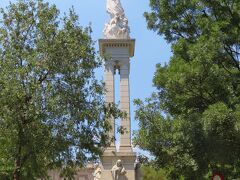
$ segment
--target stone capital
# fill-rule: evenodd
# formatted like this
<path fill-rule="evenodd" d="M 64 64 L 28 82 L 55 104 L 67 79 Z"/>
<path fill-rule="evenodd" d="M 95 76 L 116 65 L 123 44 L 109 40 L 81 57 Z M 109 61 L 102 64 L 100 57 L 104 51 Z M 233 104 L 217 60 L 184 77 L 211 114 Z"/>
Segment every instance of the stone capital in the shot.
<path fill-rule="evenodd" d="M 111 71 L 114 72 L 115 66 L 115 62 L 113 61 L 108 60 L 110 61 L 105 61 L 104 66 L 105 66 L 105 70 Z"/>
<path fill-rule="evenodd" d="M 125 61 L 120 61 L 119 63 L 121 71 L 122 70 L 126 69 L 124 70 L 129 69 L 130 69 L 130 61 L 128 60 L 123 60 Z"/>

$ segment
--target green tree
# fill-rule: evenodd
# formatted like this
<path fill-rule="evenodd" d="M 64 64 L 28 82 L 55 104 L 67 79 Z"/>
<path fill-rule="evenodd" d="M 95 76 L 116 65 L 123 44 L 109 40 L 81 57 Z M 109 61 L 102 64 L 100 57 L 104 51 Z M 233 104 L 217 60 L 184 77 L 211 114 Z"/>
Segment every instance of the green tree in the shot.
<path fill-rule="evenodd" d="M 140 128 L 135 137 L 135 143 L 145 150 L 149 150 L 155 157 L 155 164 L 160 168 L 164 168 L 168 170 L 170 179 L 179 179 L 181 175 L 186 179 L 208 179 L 213 172 L 220 172 L 224 174 L 227 179 L 240 178 L 240 130 L 239 126 L 240 122 L 240 65 L 239 61 L 240 55 L 240 2 L 232 0 L 214 0 L 210 1 L 202 0 L 150 0 L 151 12 L 145 14 L 149 29 L 156 31 L 159 35 L 163 35 L 168 42 L 172 44 L 172 49 L 173 55 L 170 61 L 167 65 L 157 65 L 157 70 L 155 74 L 153 82 L 157 88 L 157 92 L 144 102 L 137 100 L 135 102 L 138 108 L 136 114 L 137 119 L 139 120 Z"/>
<path fill-rule="evenodd" d="M 120 115 L 119 111 L 113 106 L 106 106 L 103 99 L 104 89 L 103 83 L 97 81 L 94 75 L 94 70 L 100 66 L 101 62 L 96 56 L 93 46 L 93 42 L 90 36 L 91 28 L 82 28 L 78 22 L 78 17 L 72 10 L 61 18 L 59 16 L 59 11 L 54 5 L 50 5 L 40 0 L 20 0 L 15 4 L 11 4 L 5 9 L 1 9 L 0 34 L 0 179 L 35 179 L 41 177 L 47 178 L 47 170 L 61 168 L 64 176 L 68 176 L 73 175 L 75 168 L 83 165 L 88 161 L 97 158 L 102 152 L 102 148 L 108 144 L 109 140 L 105 132 L 111 128 L 105 119 L 111 116 L 116 116 Z"/>
<path fill-rule="evenodd" d="M 157 170 L 150 166 L 145 166 L 141 167 L 141 170 L 143 174 L 143 180 L 167 180 L 165 171 L 163 169 Z"/>

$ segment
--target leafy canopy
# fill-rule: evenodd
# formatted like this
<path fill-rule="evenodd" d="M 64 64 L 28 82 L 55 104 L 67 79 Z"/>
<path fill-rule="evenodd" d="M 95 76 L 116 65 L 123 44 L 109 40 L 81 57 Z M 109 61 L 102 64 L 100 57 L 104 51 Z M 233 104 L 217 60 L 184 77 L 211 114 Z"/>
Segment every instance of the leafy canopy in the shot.
<path fill-rule="evenodd" d="M 173 54 L 168 65 L 157 65 L 157 69 L 153 80 L 154 84 L 157 88 L 157 92 L 144 102 L 137 100 L 135 102 L 137 106 L 136 118 L 139 120 L 140 130 L 136 133 L 135 140 L 135 144 L 146 150 L 150 151 L 155 157 L 155 166 L 169 170 L 169 179 L 178 179 L 182 176 L 186 179 L 209 179 L 210 175 L 215 172 L 220 172 L 228 179 L 232 179 L 240 177 L 240 131 L 239 127 L 240 121 L 240 65 L 239 61 L 240 55 L 240 2 L 232 0 L 227 1 L 223 0 L 215 0 L 211 1 L 203 0 L 150 0 L 151 12 L 145 14 L 149 29 L 156 31 L 159 35 L 163 35 L 168 42 L 172 44 L 172 50 Z"/>
<path fill-rule="evenodd" d="M 105 119 L 111 116 L 118 116 L 119 112 L 112 106 L 105 106 L 103 99 L 104 89 L 103 84 L 97 81 L 94 75 L 94 70 L 101 65 L 101 61 L 97 59 L 92 40 L 90 36 L 91 30 L 89 27 L 83 28 L 79 25 L 78 17 L 72 9 L 60 19 L 60 13 L 56 6 L 45 3 L 41 0 L 27 1 L 29 0 L 20 0 L 15 4 L 11 4 L 5 9 L 1 9 L 0 34 L 0 179 L 35 179 L 41 177 L 46 177 L 48 169 L 61 168 L 64 176 L 70 176 L 76 166 L 81 166 L 90 160 L 96 159 L 102 152 L 102 148 L 108 144 L 109 140 L 105 132 L 111 128 Z"/>

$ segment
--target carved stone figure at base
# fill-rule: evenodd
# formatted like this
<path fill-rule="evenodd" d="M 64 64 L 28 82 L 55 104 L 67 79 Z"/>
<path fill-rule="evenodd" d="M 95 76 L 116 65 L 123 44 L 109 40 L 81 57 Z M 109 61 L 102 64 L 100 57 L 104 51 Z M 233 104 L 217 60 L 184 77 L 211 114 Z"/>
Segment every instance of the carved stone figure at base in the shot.
<path fill-rule="evenodd" d="M 95 166 L 95 170 L 93 174 L 94 178 L 94 180 L 100 180 L 101 179 L 101 175 L 102 171 L 100 166 L 99 165 L 99 164 Z"/>
<path fill-rule="evenodd" d="M 120 160 L 118 160 L 114 166 L 113 166 L 111 171 L 113 179 L 114 180 L 124 180 L 125 178 L 126 171 L 123 165 L 122 166 L 122 161 Z"/>

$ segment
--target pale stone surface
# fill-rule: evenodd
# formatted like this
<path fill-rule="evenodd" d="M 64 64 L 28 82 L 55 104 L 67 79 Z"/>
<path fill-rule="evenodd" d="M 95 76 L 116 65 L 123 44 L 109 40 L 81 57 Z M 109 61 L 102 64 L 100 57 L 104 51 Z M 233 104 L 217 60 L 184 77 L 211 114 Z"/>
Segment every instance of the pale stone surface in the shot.
<path fill-rule="evenodd" d="M 125 130 L 124 134 L 120 135 L 120 144 L 119 151 L 114 150 L 114 148 L 108 147 L 101 158 L 102 168 L 102 173 L 101 180 L 115 180 L 117 176 L 113 176 L 112 171 L 114 166 L 116 169 L 116 161 L 121 160 L 123 166 L 126 172 L 124 175 L 120 176 L 116 179 L 119 180 L 135 180 L 137 176 L 136 176 L 134 164 L 136 159 L 136 153 L 133 152 L 131 142 L 131 130 L 130 107 L 130 89 L 129 85 L 130 85 L 129 81 L 130 69 L 130 59 L 134 54 L 134 50 L 135 42 L 134 40 L 126 39 L 117 40 L 113 39 L 105 39 L 99 41 L 100 47 L 100 53 L 103 58 L 104 56 L 106 60 L 105 63 L 105 69 L 111 64 L 113 68 L 114 66 L 114 71 L 118 70 L 120 75 L 120 109 L 125 112 L 126 112 L 127 116 L 123 119 L 121 119 L 121 125 Z M 110 90 L 106 93 L 106 98 L 113 97 L 112 93 L 115 87 L 109 89 L 109 84 L 112 84 L 111 80 L 114 81 L 114 79 L 109 78 L 110 75 L 105 73 L 105 79 L 107 80 L 106 85 L 108 85 L 106 88 Z"/>
<path fill-rule="evenodd" d="M 101 179 L 102 169 L 99 164 L 97 164 L 94 169 L 95 169 L 93 174 L 94 180 L 100 180 Z"/>
<path fill-rule="evenodd" d="M 136 154 L 133 152 L 105 152 L 103 156 L 101 157 L 102 167 L 102 180 L 113 180 L 112 173 L 111 174 L 112 167 L 116 164 L 117 160 L 121 160 L 126 172 L 125 176 L 123 176 L 124 180 L 135 180 L 135 172 L 134 163 L 136 159 Z"/>
<path fill-rule="evenodd" d="M 121 159 L 117 160 L 116 164 L 112 167 L 111 171 L 113 179 L 114 180 L 124 180 L 126 176 L 124 175 L 126 175 L 126 171 L 123 165 L 121 160 L 119 160 Z"/>
<path fill-rule="evenodd" d="M 107 0 L 107 11 L 111 18 L 109 22 L 105 24 L 104 33 L 104 38 L 109 39 L 128 39 L 130 38 L 129 33 L 130 35 L 130 29 L 128 25 L 128 20 L 125 15 L 124 10 L 122 7 L 120 0 Z"/>
<path fill-rule="evenodd" d="M 127 116 L 123 119 L 122 118 L 121 124 L 123 127 L 125 131 L 125 133 L 120 136 L 120 151 L 128 152 L 132 152 L 131 139 L 131 130 L 130 107 L 130 90 L 129 85 L 130 63 L 130 57 L 133 56 L 135 40 L 119 40 L 119 41 L 106 39 L 104 40 L 100 40 L 100 47 L 101 55 L 106 58 L 105 66 L 106 70 L 104 71 L 108 71 L 109 67 L 110 66 L 115 69 L 110 71 L 116 71 L 117 67 L 120 73 L 120 109 L 125 112 L 126 112 Z M 113 84 L 111 89 L 109 86 L 114 83 L 114 77 L 112 78 L 108 77 L 111 76 L 105 72 L 106 85 L 106 89 L 108 90 L 106 94 L 106 101 L 109 102 L 109 97 L 114 98 L 113 91 L 114 93 L 114 87 Z M 115 101 L 111 99 L 112 103 L 113 102 Z"/>
<path fill-rule="evenodd" d="M 115 102 L 115 95 L 114 88 L 115 90 L 114 83 L 114 63 L 110 62 L 106 62 L 105 65 L 105 79 L 106 95 L 105 100 L 107 105 L 108 105 Z M 114 152 L 116 149 L 115 145 L 115 141 L 112 141 L 110 147 L 107 149 L 111 151 L 113 150 Z M 115 134 L 115 128 L 113 128 L 109 133 L 109 137 L 112 138 L 114 138 Z M 110 118 L 109 121 L 112 127 L 116 126 L 115 125 L 115 120 L 114 118 Z"/>
<path fill-rule="evenodd" d="M 125 129 L 125 130 L 124 134 L 121 134 L 120 139 L 120 151 L 124 151 L 128 150 L 131 151 L 131 128 L 130 109 L 130 96 L 129 81 L 130 63 L 129 61 L 123 61 L 121 62 L 120 71 L 120 101 L 121 99 L 120 104 L 121 110 L 127 113 L 127 117 L 123 119 L 122 120 L 121 124 Z M 123 92 L 125 92 L 124 96 L 123 97 Z"/>

